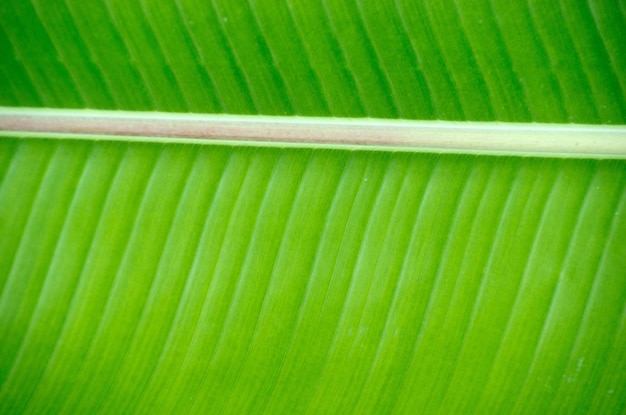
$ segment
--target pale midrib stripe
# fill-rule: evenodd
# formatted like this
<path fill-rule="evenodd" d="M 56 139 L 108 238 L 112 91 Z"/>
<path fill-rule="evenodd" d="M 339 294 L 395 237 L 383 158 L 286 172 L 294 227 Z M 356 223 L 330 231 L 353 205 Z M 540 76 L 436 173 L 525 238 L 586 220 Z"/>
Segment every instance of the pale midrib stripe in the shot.
<path fill-rule="evenodd" d="M 217 115 L 147 112 L 13 108 L 0 108 L 0 136 L 10 136 L 99 139 L 117 139 L 147 141 L 175 141 L 203 143 L 239 143 L 269 145 L 344 146 L 351 148 L 383 148 L 413 151 L 526 155 L 558 157 L 603 158 L 626 158 L 626 126 L 556 124 L 423 121 L 373 119 Z"/>

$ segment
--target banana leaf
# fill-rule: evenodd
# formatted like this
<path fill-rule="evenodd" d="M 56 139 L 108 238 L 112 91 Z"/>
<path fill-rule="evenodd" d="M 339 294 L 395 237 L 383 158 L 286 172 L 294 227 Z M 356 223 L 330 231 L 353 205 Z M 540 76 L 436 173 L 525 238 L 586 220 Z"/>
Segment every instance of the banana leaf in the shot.
<path fill-rule="evenodd" d="M 599 124 L 626 125 L 626 5 L 623 1 L 373 0 L 5 0 L 0 3 L 0 391 L 0 413 L 278 413 L 537 414 L 580 413 L 621 414 L 626 410 L 626 137 L 623 129 Z M 308 135 L 328 140 L 299 143 L 299 131 L 288 118 L 276 118 L 279 128 L 250 131 L 239 141 L 212 127 L 237 114 L 265 121 L 266 116 L 297 116 L 297 120 L 350 118 L 339 131 L 312 127 Z M 480 120 L 480 135 L 495 135 L 502 144 L 520 136 L 525 150 L 502 152 L 493 147 L 444 149 L 437 140 L 475 130 Z M 408 148 L 394 145 L 404 120 L 431 120 L 435 141 Z M 207 140 L 191 139 L 189 127 L 168 135 L 169 113 L 192 113 L 208 122 Z M 582 150 L 580 138 L 593 129 L 612 131 L 610 151 Z M 345 141 L 366 131 L 373 119 L 387 119 L 376 146 Z M 103 109 L 122 118 L 91 131 L 84 119 Z M 534 152 L 557 129 L 564 147 Z"/>

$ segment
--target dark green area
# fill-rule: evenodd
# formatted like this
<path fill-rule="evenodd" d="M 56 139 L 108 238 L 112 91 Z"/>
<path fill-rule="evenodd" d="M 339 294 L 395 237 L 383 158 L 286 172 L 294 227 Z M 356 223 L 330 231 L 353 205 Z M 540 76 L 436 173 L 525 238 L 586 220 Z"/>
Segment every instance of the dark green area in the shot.
<path fill-rule="evenodd" d="M 2 0 L 0 10 L 0 106 L 18 106 L 172 111 L 177 112 L 426 119 L 612 124 L 626 124 L 626 12 L 622 0 L 600 0 L 557 2 L 541 0 L 396 0 L 325 0 L 317 1 L 275 0 L 88 0 Z"/>

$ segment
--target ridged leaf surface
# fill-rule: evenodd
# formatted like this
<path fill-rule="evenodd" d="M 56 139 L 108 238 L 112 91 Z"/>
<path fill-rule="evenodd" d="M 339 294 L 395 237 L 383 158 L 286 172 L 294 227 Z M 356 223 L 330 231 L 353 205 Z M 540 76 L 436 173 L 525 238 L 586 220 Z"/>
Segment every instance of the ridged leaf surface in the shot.
<path fill-rule="evenodd" d="M 626 273 L 626 161 L 581 160 L 204 145 L 4 138 L 0 143 L 0 232 L 0 412 L 5 413 L 546 413 L 622 413 L 626 394 Z"/>
<path fill-rule="evenodd" d="M 88 137 L 2 132 L 0 139 L 0 413 L 90 413 L 443 414 L 621 414 L 626 408 L 626 161 L 474 155 L 267 146 L 92 140 Z M 0 0 L 0 106 L 223 114 L 247 114 L 595 124 L 626 124 L 626 8 L 623 0 L 310 0 Z"/>
<path fill-rule="evenodd" d="M 528 0 L 136 0 L 3 0 L 0 4 L 0 105 L 168 111 L 179 112 L 466 120 L 480 120 L 626 124 L 626 7 L 622 0 L 580 0 L 562 1 Z"/>

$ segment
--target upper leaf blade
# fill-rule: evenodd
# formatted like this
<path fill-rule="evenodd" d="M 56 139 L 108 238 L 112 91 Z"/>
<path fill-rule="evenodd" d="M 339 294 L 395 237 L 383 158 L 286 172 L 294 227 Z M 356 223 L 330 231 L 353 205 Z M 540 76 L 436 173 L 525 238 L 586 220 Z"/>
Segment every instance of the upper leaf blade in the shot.
<path fill-rule="evenodd" d="M 551 4 L 542 0 L 528 2 L 452 0 L 434 2 L 425 0 L 296 2 L 291 0 L 209 1 L 80 1 L 6 0 L 0 8 L 0 41 L 5 52 L 0 56 L 1 105 L 213 113 L 361 117 L 451 120 L 626 124 L 626 57 L 621 46 L 626 42 L 626 24 L 621 3 L 616 0 Z"/>

